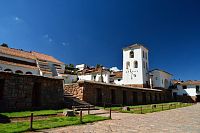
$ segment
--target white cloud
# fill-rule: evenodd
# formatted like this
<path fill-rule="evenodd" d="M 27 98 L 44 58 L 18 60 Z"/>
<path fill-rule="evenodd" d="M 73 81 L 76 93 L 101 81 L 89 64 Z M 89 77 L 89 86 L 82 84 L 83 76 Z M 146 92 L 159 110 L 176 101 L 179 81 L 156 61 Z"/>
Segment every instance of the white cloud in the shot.
<path fill-rule="evenodd" d="M 64 46 L 69 46 L 69 45 L 68 41 L 67 43 L 65 42 L 60 43 Z"/>
<path fill-rule="evenodd" d="M 112 67 L 109 69 L 115 72 L 121 71 L 123 70 L 121 70 L 116 67 Z"/>
<path fill-rule="evenodd" d="M 53 41 L 53 39 L 48 35 L 50 34 L 45 34 L 44 33 L 43 38 L 49 42 L 50 43 L 54 42 Z"/>
<path fill-rule="evenodd" d="M 50 36 L 47 34 L 46 34 L 42 37 L 47 38 Z"/>
<path fill-rule="evenodd" d="M 48 40 L 50 43 L 54 40 L 52 38 L 48 38 Z"/>
<path fill-rule="evenodd" d="M 21 18 L 17 16 L 16 16 L 12 18 L 14 19 L 14 21 L 18 23 L 23 22 L 25 21 Z"/>

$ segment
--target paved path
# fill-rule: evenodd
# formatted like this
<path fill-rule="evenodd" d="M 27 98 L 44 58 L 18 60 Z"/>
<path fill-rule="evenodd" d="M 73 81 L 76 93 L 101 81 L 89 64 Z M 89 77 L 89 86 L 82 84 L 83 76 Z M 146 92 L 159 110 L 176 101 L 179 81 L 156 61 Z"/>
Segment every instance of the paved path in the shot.
<path fill-rule="evenodd" d="M 162 133 L 200 133 L 200 104 L 199 104 L 188 107 L 187 107 L 176 109 L 148 114 L 137 114 L 117 113 L 113 113 L 112 120 L 102 121 L 90 124 L 83 125 L 77 126 L 73 126 L 44 130 L 43 133 L 57 133 L 55 132 L 62 133 L 106 133 L 110 132 L 125 133 L 157 133 L 157 132 Z"/>

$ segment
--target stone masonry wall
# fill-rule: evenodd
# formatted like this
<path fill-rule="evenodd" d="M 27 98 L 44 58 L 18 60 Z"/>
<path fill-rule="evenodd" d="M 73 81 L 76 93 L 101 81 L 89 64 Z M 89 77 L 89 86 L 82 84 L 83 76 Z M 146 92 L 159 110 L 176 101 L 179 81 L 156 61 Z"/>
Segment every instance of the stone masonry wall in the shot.
<path fill-rule="evenodd" d="M 64 92 L 65 94 L 69 93 L 75 96 L 81 100 L 83 100 L 83 86 L 81 86 L 81 85 L 77 83 L 72 83 L 74 84 L 65 84 L 64 88 Z"/>
<path fill-rule="evenodd" d="M 0 111 L 5 111 L 22 110 L 40 108 L 55 108 L 61 106 L 63 106 L 64 101 L 63 94 L 63 80 L 61 79 L 48 78 L 39 76 L 29 75 L 21 75 L 3 72 L 0 72 L 0 90 L 1 94 L 0 99 Z"/>
<path fill-rule="evenodd" d="M 125 86 L 121 86 L 112 84 L 108 84 L 90 81 L 79 81 L 78 83 L 71 85 L 65 85 L 65 92 L 76 94 L 80 91 L 81 92 L 79 97 L 81 97 L 80 99 L 85 101 L 94 105 L 101 105 L 105 103 L 119 104 L 130 105 L 144 104 L 157 103 L 166 102 L 171 100 L 171 98 L 168 92 L 162 90 L 142 88 L 131 87 Z"/>

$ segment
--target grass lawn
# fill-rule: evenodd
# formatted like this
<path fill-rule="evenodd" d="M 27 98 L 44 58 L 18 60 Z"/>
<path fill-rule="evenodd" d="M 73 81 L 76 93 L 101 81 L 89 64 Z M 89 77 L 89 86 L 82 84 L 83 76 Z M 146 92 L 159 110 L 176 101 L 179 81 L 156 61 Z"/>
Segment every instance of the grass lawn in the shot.
<path fill-rule="evenodd" d="M 80 118 L 78 117 L 53 117 L 43 120 L 37 120 L 33 122 L 33 129 L 37 130 L 42 129 L 46 129 L 58 127 L 68 126 L 72 125 L 76 125 L 81 124 L 80 122 Z M 29 127 L 29 122 L 15 122 L 17 123 L 13 123 L 1 124 L 0 122 L 0 133 L 4 133 L 23 132 L 28 131 Z M 104 117 L 92 115 L 87 115 L 83 117 L 83 122 L 86 123 L 90 123 L 92 122 L 105 120 L 109 119 L 108 117 Z"/>
<path fill-rule="evenodd" d="M 130 111 L 122 111 L 122 107 L 111 107 L 112 110 L 114 111 L 118 111 L 124 113 L 131 113 L 142 114 L 156 112 L 167 110 L 172 109 L 184 107 L 193 105 L 190 103 L 184 103 L 176 102 L 172 102 L 170 103 L 164 103 L 158 104 L 142 105 L 132 106 L 128 106 L 130 109 Z M 152 105 L 156 105 L 155 109 L 154 107 L 153 109 Z M 109 109 L 109 108 L 106 108 L 106 110 Z"/>
<path fill-rule="evenodd" d="M 53 115 L 58 113 L 62 113 L 63 111 L 63 109 L 59 109 L 61 110 L 45 110 L 31 111 L 26 111 L 16 112 L 12 112 L 0 113 L 2 115 L 6 116 L 10 118 L 25 117 L 29 117 L 31 114 L 32 112 L 34 116 L 40 116 L 49 115 Z"/>

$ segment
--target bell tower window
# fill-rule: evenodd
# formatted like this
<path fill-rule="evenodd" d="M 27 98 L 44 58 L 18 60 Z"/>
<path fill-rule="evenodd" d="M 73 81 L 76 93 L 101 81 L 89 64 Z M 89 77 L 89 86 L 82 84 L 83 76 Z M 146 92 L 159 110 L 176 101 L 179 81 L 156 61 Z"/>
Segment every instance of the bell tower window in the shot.
<path fill-rule="evenodd" d="M 132 51 L 130 51 L 129 56 L 130 58 L 134 58 L 134 52 Z"/>
<path fill-rule="evenodd" d="M 126 69 L 129 69 L 130 67 L 130 62 L 128 62 L 130 61 L 126 62 Z"/>
<path fill-rule="evenodd" d="M 134 63 L 134 68 L 138 68 L 138 62 L 136 60 Z"/>

